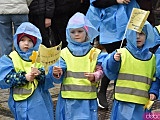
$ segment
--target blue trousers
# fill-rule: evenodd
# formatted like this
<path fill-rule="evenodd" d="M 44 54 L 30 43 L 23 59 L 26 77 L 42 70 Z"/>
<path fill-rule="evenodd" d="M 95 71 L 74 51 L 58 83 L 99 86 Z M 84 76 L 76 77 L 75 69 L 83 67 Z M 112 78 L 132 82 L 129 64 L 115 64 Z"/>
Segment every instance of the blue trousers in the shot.
<path fill-rule="evenodd" d="M 13 43 L 13 35 L 19 25 L 24 22 L 28 21 L 28 15 L 24 14 L 11 14 L 7 15 L 3 14 L 0 14 L 0 57 L 5 54 L 7 55 L 12 51 Z"/>

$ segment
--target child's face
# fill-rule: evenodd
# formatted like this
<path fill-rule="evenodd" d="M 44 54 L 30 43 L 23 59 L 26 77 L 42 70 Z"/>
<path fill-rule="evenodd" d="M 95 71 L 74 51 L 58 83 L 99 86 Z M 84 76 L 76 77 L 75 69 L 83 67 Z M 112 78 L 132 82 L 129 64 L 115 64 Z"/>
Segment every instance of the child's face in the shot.
<path fill-rule="evenodd" d="M 34 44 L 33 43 L 31 39 L 26 36 L 25 36 L 23 37 L 22 37 L 19 43 L 19 45 L 20 49 L 24 52 L 26 52 L 31 48 L 32 48 Z"/>
<path fill-rule="evenodd" d="M 77 29 L 72 29 L 70 30 L 70 34 L 71 38 L 77 42 L 85 42 L 86 40 L 86 36 L 87 34 L 85 30 L 83 29 L 85 28 L 75 28 Z"/>
<path fill-rule="evenodd" d="M 137 46 L 138 48 L 142 48 L 145 42 L 146 38 L 146 36 L 143 32 L 139 33 L 137 31 Z"/>

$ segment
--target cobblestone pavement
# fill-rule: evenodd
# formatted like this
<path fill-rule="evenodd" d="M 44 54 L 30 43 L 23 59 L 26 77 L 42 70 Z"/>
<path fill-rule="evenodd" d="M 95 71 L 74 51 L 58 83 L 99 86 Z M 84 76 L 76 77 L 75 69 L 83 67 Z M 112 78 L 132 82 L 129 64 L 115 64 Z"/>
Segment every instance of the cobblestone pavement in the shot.
<path fill-rule="evenodd" d="M 0 120 L 14 120 L 14 119 L 8 107 L 8 103 L 7 102 L 9 94 L 9 90 L 7 89 L 8 90 L 4 89 L 5 90 L 0 89 Z M 99 109 L 98 112 L 99 120 L 108 120 L 110 116 L 110 114 L 112 103 L 112 98 L 111 100 L 112 96 L 111 98 L 113 91 L 113 84 L 112 81 L 108 88 L 107 93 L 108 98 L 107 101 L 109 104 L 109 108 L 108 112 L 106 109 Z M 54 103 L 54 105 L 56 105 L 56 103 L 59 91 L 60 84 L 56 84 L 54 88 L 50 89 L 50 94 L 51 92 L 52 99 Z M 55 108 L 55 106 L 53 107 Z"/>
<path fill-rule="evenodd" d="M 9 94 L 9 90 L 7 89 L 4 90 L 0 89 L 0 120 L 14 120 L 14 119 L 8 107 L 8 103 L 7 102 Z M 104 109 L 100 109 L 99 107 L 98 112 L 99 120 L 109 120 L 111 111 L 112 104 L 113 98 L 112 100 L 113 90 L 113 82 L 111 82 L 107 90 L 107 95 L 106 93 L 107 99 L 107 101 L 109 105 L 109 109 L 108 110 Z M 59 89 L 60 85 L 55 85 L 55 87 L 51 89 L 50 90 L 50 94 L 51 92 L 52 99 L 54 103 L 55 106 L 56 104 L 57 98 L 59 91 Z M 158 111 L 159 113 L 160 109 L 160 101 L 156 101 L 153 106 L 153 110 Z"/>
<path fill-rule="evenodd" d="M 2 89 L 4 90 L 0 89 L 0 120 L 14 120 L 14 119 L 8 107 L 8 103 L 9 91 L 8 89 Z M 51 92 L 52 99 L 54 102 L 54 104 L 57 100 L 57 98 L 59 91 L 59 86 L 61 85 L 55 85 L 55 87 L 51 89 L 50 90 L 50 94 Z"/>

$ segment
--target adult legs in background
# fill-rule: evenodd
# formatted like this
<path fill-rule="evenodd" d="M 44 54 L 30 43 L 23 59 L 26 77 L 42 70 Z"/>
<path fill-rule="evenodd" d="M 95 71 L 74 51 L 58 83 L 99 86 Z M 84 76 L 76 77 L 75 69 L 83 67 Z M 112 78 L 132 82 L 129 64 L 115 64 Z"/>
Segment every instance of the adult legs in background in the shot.
<path fill-rule="evenodd" d="M 67 23 L 70 17 L 71 16 L 65 15 L 61 16 L 55 16 L 52 20 L 52 22 L 51 27 L 54 34 L 55 42 L 57 46 L 62 40 L 62 48 L 66 47 L 67 46 L 66 35 L 66 31 Z"/>
<path fill-rule="evenodd" d="M 12 51 L 13 43 L 13 35 L 19 25 L 24 22 L 28 21 L 28 15 L 13 15 L 15 14 L 11 15 L 12 14 L 8 15 L 0 15 L 0 54 L 1 52 L 0 57 L 5 54 L 8 55 L 10 55 L 8 54 Z M 13 32 L 13 28 L 12 23 L 14 26 L 14 30 Z"/>
<path fill-rule="evenodd" d="M 90 0 L 69 0 L 65 1 L 61 0 L 64 2 L 60 2 L 60 0 L 57 0 L 55 3 L 56 6 L 55 9 L 54 15 L 52 19 L 52 23 L 51 27 L 53 31 L 55 39 L 55 41 L 57 45 L 62 41 L 62 48 L 66 47 L 68 43 L 67 44 L 66 37 L 66 30 L 67 24 L 69 20 L 76 12 L 80 12 L 84 14 L 86 14 L 86 13 L 88 9 L 90 4 Z"/>
<path fill-rule="evenodd" d="M 49 48 L 49 47 L 54 46 L 50 44 L 49 37 L 49 28 L 46 28 L 45 25 L 45 15 L 41 14 L 42 15 L 29 14 L 29 21 L 37 27 L 38 27 L 41 33 L 42 37 L 42 44 Z"/>
<path fill-rule="evenodd" d="M 108 76 L 104 76 L 101 81 L 100 89 L 98 93 L 98 104 L 100 108 L 107 108 L 108 110 L 108 105 L 106 95 L 107 88 L 110 82 L 110 80 L 106 77 Z"/>

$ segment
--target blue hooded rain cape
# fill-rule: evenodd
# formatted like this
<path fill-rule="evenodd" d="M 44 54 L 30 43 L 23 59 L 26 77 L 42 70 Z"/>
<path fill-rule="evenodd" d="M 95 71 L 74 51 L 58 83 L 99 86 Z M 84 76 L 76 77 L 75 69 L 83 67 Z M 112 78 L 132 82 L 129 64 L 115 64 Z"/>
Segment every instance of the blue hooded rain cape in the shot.
<path fill-rule="evenodd" d="M 93 42 L 93 40 L 99 33 L 83 14 L 78 12 L 71 17 L 68 23 L 66 30 L 66 34 L 67 38 L 68 46 L 67 46 L 71 53 L 76 56 L 82 56 L 86 54 L 92 47 L 93 46 L 89 43 L 92 42 Z M 78 119 L 89 120 L 96 120 L 98 119 L 97 112 L 98 104 L 97 106 L 97 101 L 96 99 L 90 100 L 85 100 L 69 99 L 65 99 L 61 97 L 61 92 L 58 97 L 58 99 L 56 109 L 56 119 L 59 120 L 74 120 Z M 74 41 L 70 36 L 70 29 L 74 29 L 72 28 L 87 28 L 85 29 L 88 35 L 88 39 L 87 41 L 82 43 Z M 61 78 L 57 80 L 58 79 L 54 78 L 52 74 L 53 66 L 59 66 L 63 69 L 63 73 L 66 71 L 67 67 L 66 63 L 65 62 L 61 57 L 60 60 L 51 67 L 50 66 L 49 74 L 51 75 L 52 79 L 56 79 L 57 81 L 61 81 L 62 83 L 64 76 L 64 74 L 61 77 Z M 101 64 L 105 55 L 108 55 L 106 54 L 100 54 L 97 59 L 98 59 L 98 63 L 96 64 L 100 63 Z M 84 64 L 86 63 L 81 63 Z"/>
<path fill-rule="evenodd" d="M 38 85 L 34 92 L 30 97 L 25 100 L 21 101 L 17 101 L 17 102 L 13 100 L 13 93 L 12 84 L 7 84 L 4 80 L 5 76 L 14 69 L 13 63 L 11 59 L 7 56 L 5 55 L 0 58 L 0 87 L 4 89 L 10 88 L 10 94 L 8 102 L 9 106 L 9 107 L 15 118 L 15 120 L 54 120 L 53 105 L 52 101 L 48 88 L 53 87 L 53 85 L 48 86 L 50 81 L 46 75 L 46 79 L 43 83 L 38 83 Z M 21 58 L 27 61 L 29 61 L 29 57 L 31 56 L 33 50 L 36 51 L 37 51 L 42 41 L 42 38 L 39 29 L 32 24 L 28 22 L 23 22 L 18 28 L 14 36 L 14 46 L 16 51 L 17 51 Z M 26 52 L 21 51 L 17 43 L 17 35 L 23 33 L 25 33 L 36 37 L 37 39 L 37 41 L 34 47 L 30 49 Z"/>
<path fill-rule="evenodd" d="M 141 48 L 137 48 L 136 38 L 136 32 L 128 29 L 126 33 L 127 45 L 126 47 L 133 56 L 138 59 L 143 60 L 147 60 L 151 58 L 152 57 L 152 53 L 149 50 L 149 48 L 154 46 L 155 44 L 153 27 L 152 26 L 147 20 L 142 30 L 145 34 L 146 36 L 146 40 L 144 46 Z M 111 116 L 111 120 L 143 120 L 143 116 L 145 112 L 144 108 L 143 108 L 144 106 L 139 104 L 129 103 L 121 101 L 114 100 L 113 105 Z M 116 51 L 114 51 L 106 57 L 102 65 L 105 73 L 111 80 L 115 80 L 115 83 L 118 76 L 119 71 L 120 67 L 120 61 L 118 62 L 114 60 L 114 55 Z M 159 81 L 156 80 L 156 82 L 152 82 L 152 86 L 149 91 L 149 93 L 154 93 L 157 97 L 159 93 L 158 92 Z M 128 112 L 129 110 L 129 114 Z"/>

